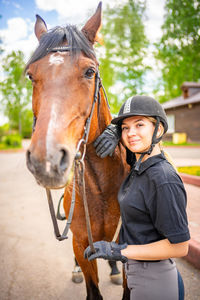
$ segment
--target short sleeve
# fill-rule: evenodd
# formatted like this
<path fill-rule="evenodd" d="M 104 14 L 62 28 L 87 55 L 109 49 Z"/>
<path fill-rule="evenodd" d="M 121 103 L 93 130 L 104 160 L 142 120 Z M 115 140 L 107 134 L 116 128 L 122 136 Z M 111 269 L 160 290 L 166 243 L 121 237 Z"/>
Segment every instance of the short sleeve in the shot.
<path fill-rule="evenodd" d="M 188 227 L 188 223 L 186 211 L 186 206 L 187 198 L 184 186 L 180 183 L 174 182 L 176 183 L 166 183 L 161 185 L 157 188 L 155 193 L 149 204 L 149 209 L 151 218 L 154 225 L 157 230 L 162 236 L 166 238 L 172 243 L 180 243 L 189 240 L 190 236 Z"/>

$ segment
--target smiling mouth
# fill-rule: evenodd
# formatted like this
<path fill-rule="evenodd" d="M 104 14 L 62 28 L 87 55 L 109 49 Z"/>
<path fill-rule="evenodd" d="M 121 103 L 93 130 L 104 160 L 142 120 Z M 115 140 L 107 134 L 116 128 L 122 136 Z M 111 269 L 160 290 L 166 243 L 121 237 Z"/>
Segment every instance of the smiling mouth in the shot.
<path fill-rule="evenodd" d="M 129 141 L 129 143 L 130 145 L 135 144 L 141 141 L 139 140 L 133 140 Z"/>

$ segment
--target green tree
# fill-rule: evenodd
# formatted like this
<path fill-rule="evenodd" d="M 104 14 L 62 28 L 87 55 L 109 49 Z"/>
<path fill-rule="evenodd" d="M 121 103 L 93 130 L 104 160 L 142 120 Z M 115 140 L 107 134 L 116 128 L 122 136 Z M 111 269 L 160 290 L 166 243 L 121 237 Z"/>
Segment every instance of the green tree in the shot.
<path fill-rule="evenodd" d="M 113 8 L 107 7 L 104 14 L 104 23 L 101 30 L 105 46 L 104 51 L 100 58 L 100 69 L 106 91 L 111 105 L 111 109 L 113 113 L 117 112 L 122 101 L 126 99 L 133 94 L 141 93 L 143 82 L 143 77 L 147 68 L 143 62 L 147 49 L 148 43 L 144 30 L 143 19 L 145 8 L 145 1 L 128 0 L 117 5 Z"/>
<path fill-rule="evenodd" d="M 161 97 L 161 101 L 165 101 L 175 97 L 181 94 L 180 86 L 185 81 L 198 81 L 200 78 L 200 30 L 199 22 L 200 18 L 200 0 L 166 0 L 165 7 L 165 12 L 164 23 L 162 27 L 163 33 L 162 37 L 156 46 L 157 50 L 156 58 L 160 60 L 163 64 L 162 73 L 162 78 L 165 94 L 165 96 Z"/>
<path fill-rule="evenodd" d="M 24 112 L 31 103 L 31 98 L 32 88 L 30 82 L 25 78 L 24 73 L 24 68 L 25 66 L 23 53 L 21 51 L 13 52 L 7 55 L 6 57 L 2 59 L 3 75 L 4 78 L 0 84 L 0 89 L 2 96 L 2 103 L 4 114 L 8 117 L 11 130 L 12 129 L 17 129 L 21 135 L 22 133 L 22 119 L 24 124 L 28 123 L 24 121 L 25 115 L 23 115 Z"/>

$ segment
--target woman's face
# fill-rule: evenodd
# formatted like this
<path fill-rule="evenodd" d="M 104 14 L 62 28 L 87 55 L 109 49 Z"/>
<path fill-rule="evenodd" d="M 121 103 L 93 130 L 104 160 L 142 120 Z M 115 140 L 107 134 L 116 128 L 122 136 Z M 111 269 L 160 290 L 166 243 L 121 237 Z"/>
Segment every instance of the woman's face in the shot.
<path fill-rule="evenodd" d="M 134 117 L 130 117 L 123 120 L 121 128 L 122 128 L 122 140 L 124 144 L 130 151 L 135 152 L 144 152 L 148 150 L 151 144 L 152 140 L 152 138 L 155 126 L 154 125 L 148 118 L 141 116 L 132 116 Z"/>

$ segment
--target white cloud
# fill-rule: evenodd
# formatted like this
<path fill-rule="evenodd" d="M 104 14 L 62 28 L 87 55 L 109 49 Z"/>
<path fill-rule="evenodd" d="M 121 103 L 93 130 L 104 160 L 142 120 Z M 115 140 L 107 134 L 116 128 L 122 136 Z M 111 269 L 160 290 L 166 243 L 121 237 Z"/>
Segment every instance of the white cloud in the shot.
<path fill-rule="evenodd" d="M 88 12 L 94 13 L 100 1 L 101 0 L 81 0 L 83 1 L 77 0 L 35 0 L 37 7 L 42 10 L 46 11 L 50 11 L 55 10 L 58 14 L 59 21 L 64 23 L 81 24 L 85 21 L 88 15 Z M 104 0 L 103 3 L 103 11 L 106 7 L 106 4 L 108 4 L 112 7 L 118 3 L 122 3 L 128 0 Z"/>
<path fill-rule="evenodd" d="M 17 17 L 19 18 L 14 18 L 8 19 L 7 24 L 8 25 L 6 29 L 0 30 L 0 34 L 4 42 L 5 41 L 7 43 L 13 42 L 27 37 L 27 25 L 24 19 Z"/>
<path fill-rule="evenodd" d="M 25 20 L 21 18 L 10 18 L 12 19 L 8 19 L 7 24 L 8 25 L 6 29 L 4 29 L 0 30 L 0 35 L 2 39 L 3 43 L 3 49 L 5 50 L 4 55 L 4 56 L 11 52 L 11 51 L 15 51 L 19 50 L 23 51 L 25 55 L 25 59 L 28 60 L 30 54 L 36 46 L 37 45 L 37 41 L 33 32 L 34 25 L 32 24 L 31 24 L 30 20 Z"/>
<path fill-rule="evenodd" d="M 88 8 L 93 11 L 95 12 L 95 10 L 99 2 L 100 1 L 90 0 L 85 1 L 69 0 L 36 0 L 36 4 L 39 9 L 46 11 L 50 11 L 54 10 L 58 13 L 60 21 L 66 23 L 77 23 L 77 19 L 78 23 L 82 22 L 88 11 Z"/>
<path fill-rule="evenodd" d="M 18 9 L 22 10 L 22 8 L 20 4 L 15 2 L 12 2 L 13 6 L 17 8 Z"/>

